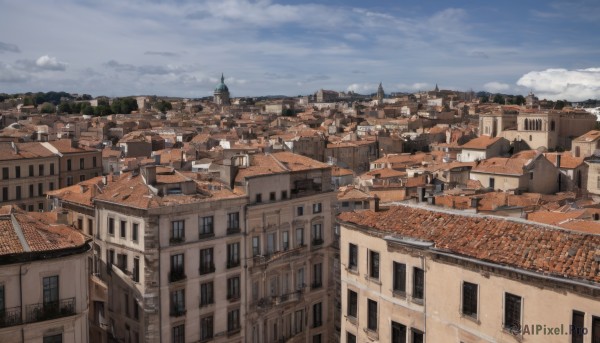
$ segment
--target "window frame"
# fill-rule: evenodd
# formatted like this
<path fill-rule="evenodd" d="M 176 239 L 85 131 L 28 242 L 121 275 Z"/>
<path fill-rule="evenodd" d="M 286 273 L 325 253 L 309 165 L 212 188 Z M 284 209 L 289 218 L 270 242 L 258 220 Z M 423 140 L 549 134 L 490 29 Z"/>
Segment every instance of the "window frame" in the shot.
<path fill-rule="evenodd" d="M 461 285 L 461 315 L 477 320 L 479 315 L 479 285 L 468 281 L 463 281 Z M 467 297 L 467 291 L 470 287 L 470 292 L 474 287 L 474 296 L 470 293 Z M 466 303 L 470 301 L 470 304 Z"/>
<path fill-rule="evenodd" d="M 414 301 L 421 302 L 424 300 L 425 292 L 425 273 L 423 269 L 417 267 L 413 267 L 413 271 L 412 294 L 412 298 Z"/>
<path fill-rule="evenodd" d="M 376 280 L 380 280 L 380 265 L 381 261 L 380 258 L 380 254 L 378 251 L 372 250 L 369 249 L 368 258 L 368 264 L 369 268 L 368 272 L 369 278 Z"/>
<path fill-rule="evenodd" d="M 503 307 L 503 328 L 511 332 L 518 332 L 514 329 L 520 329 L 522 323 L 523 307 L 523 299 L 521 296 L 508 292 L 504 292 Z M 518 309 L 518 322 L 513 318 L 508 318 L 513 316 Z M 518 306 L 514 307 L 515 304 L 512 302 L 516 302 L 518 299 Z M 509 319 L 513 320 L 509 323 Z M 509 303 L 511 304 L 510 307 L 512 308 L 509 308 Z M 511 309 L 513 313 L 510 313 Z"/>
<path fill-rule="evenodd" d="M 394 261 L 392 265 L 393 271 L 393 280 L 392 289 L 394 294 L 398 294 L 405 295 L 406 293 L 406 264 Z"/>
<path fill-rule="evenodd" d="M 349 317 L 354 318 L 356 319 L 358 315 L 358 293 L 350 289 L 347 289 L 347 307 L 346 316 Z"/>
<path fill-rule="evenodd" d="M 373 332 L 378 332 L 378 305 L 377 301 L 367 298 L 367 329 Z"/>

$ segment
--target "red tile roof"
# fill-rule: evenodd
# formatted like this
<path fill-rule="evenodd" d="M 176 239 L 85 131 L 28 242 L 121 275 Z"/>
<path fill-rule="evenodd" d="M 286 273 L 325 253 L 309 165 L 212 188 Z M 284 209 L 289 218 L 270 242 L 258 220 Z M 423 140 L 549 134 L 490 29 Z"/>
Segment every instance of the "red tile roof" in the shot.
<path fill-rule="evenodd" d="M 543 274 L 590 281 L 600 284 L 600 234 L 587 234 L 528 222 L 488 216 L 473 215 L 469 216 L 452 212 L 403 206 L 395 206 L 386 211 L 379 212 L 367 211 L 343 213 L 338 216 L 339 221 L 377 230 L 382 232 L 414 239 L 433 242 L 435 248 L 454 254 Z"/>
<path fill-rule="evenodd" d="M 461 148 L 465 149 L 482 150 L 486 149 L 497 142 L 503 138 L 499 137 L 491 137 L 483 135 L 479 137 L 474 139 L 473 139 L 466 143 L 461 146 Z"/>

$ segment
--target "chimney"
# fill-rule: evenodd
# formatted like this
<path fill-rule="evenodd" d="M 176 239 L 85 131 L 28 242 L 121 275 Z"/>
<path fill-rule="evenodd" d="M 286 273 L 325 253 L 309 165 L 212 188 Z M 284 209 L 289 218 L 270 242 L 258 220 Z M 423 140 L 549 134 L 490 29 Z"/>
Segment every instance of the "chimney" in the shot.
<path fill-rule="evenodd" d="M 147 166 L 143 168 L 143 174 L 144 180 L 147 185 L 152 185 L 156 184 L 156 166 Z"/>
<path fill-rule="evenodd" d="M 375 212 L 379 212 L 380 210 L 380 198 L 376 195 L 374 195 L 374 196 L 370 202 L 370 209 Z"/>
<path fill-rule="evenodd" d="M 560 168 L 561 164 L 561 157 L 562 157 L 560 153 L 556 155 L 556 167 L 559 168 Z"/>
<path fill-rule="evenodd" d="M 108 181 L 108 179 L 106 175 L 102 176 L 102 183 L 105 187 L 107 185 Z"/>
<path fill-rule="evenodd" d="M 477 208 L 478 210 L 479 203 L 481 199 L 480 197 L 472 197 L 471 200 L 471 207 L 475 209 L 475 210 L 477 214 Z"/>

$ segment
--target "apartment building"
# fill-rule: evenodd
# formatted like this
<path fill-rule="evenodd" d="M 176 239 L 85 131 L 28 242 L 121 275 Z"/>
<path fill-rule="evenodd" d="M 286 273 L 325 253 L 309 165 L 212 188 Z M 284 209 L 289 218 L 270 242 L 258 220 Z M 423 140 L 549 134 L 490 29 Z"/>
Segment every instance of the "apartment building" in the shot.
<path fill-rule="evenodd" d="M 246 285 L 246 342 L 258 343 L 269 342 L 333 342 L 335 338 L 334 327 L 334 300 L 335 292 L 334 257 L 332 245 L 334 238 L 332 218 L 336 196 L 331 184 L 331 166 L 306 157 L 287 152 L 280 152 L 275 154 L 243 156 L 238 164 L 240 168 L 235 179 L 235 189 L 248 195 L 248 204 L 246 208 Z"/>
<path fill-rule="evenodd" d="M 59 188 L 71 186 L 79 182 L 84 181 L 102 175 L 102 153 L 100 150 L 84 148 L 80 148 L 75 145 L 73 141 L 68 139 L 42 143 L 47 149 L 51 151 L 59 157 Z"/>
<path fill-rule="evenodd" d="M 568 342 L 595 343 L 600 339 L 600 254 L 598 250 L 600 235 L 594 232 L 581 232 L 515 219 L 463 214 L 433 208 L 397 206 L 384 211 L 370 210 L 339 214 L 338 221 L 341 227 L 342 342 L 545 342 Z"/>
<path fill-rule="evenodd" d="M 90 255 L 90 247 L 88 238 L 70 227 L 63 225 L 49 225 L 45 214 L 29 213 L 10 205 L 0 207 L 0 342 L 63 343 L 88 343 L 88 259 Z"/>
<path fill-rule="evenodd" d="M 171 342 L 176 343 L 205 341 L 218 342 L 240 342 L 244 328 L 245 307 L 244 274 L 242 269 L 245 196 L 234 193 L 216 182 L 188 177 L 168 167 L 148 166 L 140 171 L 125 173 L 108 185 L 95 198 L 97 225 L 95 237 L 97 259 L 96 273 L 107 289 L 107 304 L 100 302 L 94 305 L 94 310 L 100 313 L 99 317 L 107 319 L 97 325 L 106 327 L 110 338 L 119 341 L 144 342 Z"/>
<path fill-rule="evenodd" d="M 45 143 L 33 142 L 29 143 L 3 143 L 0 145 L 1 179 L 0 178 L 1 202 L 4 205 L 15 205 L 23 209 L 30 211 L 47 210 L 45 195 L 47 191 L 59 188 L 59 157 L 43 145 Z"/>

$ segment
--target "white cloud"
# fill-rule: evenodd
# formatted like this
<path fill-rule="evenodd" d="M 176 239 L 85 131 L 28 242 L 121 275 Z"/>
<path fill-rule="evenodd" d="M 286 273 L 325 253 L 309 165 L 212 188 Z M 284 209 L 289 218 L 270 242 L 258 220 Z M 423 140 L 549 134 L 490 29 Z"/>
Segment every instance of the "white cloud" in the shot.
<path fill-rule="evenodd" d="M 524 74 L 517 82 L 518 85 L 532 89 L 538 97 L 553 100 L 557 100 L 564 99 L 572 101 L 600 98 L 600 68 L 588 68 L 584 69 L 569 70 L 565 69 L 548 69 L 541 71 L 534 71 Z"/>
<path fill-rule="evenodd" d="M 364 83 L 353 83 L 347 87 L 347 91 L 352 91 L 358 93 L 366 93 L 366 94 L 375 92 L 377 90 L 378 84 Z"/>
<path fill-rule="evenodd" d="M 40 57 L 36 60 L 35 65 L 41 69 L 46 70 L 65 70 L 67 66 L 67 64 L 63 62 L 58 61 L 55 57 L 51 57 L 47 55 L 45 55 Z"/>
<path fill-rule="evenodd" d="M 483 86 L 485 90 L 493 93 L 506 91 L 510 89 L 510 85 L 509 84 L 493 81 L 494 82 L 489 82 L 485 84 Z"/>
<path fill-rule="evenodd" d="M 0 83 L 19 83 L 24 82 L 28 79 L 26 75 L 15 70 L 9 65 L 0 61 Z"/>

